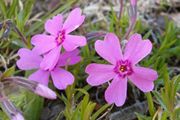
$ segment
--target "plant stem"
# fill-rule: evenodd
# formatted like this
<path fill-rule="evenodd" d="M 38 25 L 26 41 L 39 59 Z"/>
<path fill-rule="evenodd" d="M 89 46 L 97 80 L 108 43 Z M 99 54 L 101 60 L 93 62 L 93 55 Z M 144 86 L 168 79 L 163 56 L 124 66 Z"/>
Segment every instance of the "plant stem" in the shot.
<path fill-rule="evenodd" d="M 120 21 L 123 11 L 124 5 L 123 4 L 123 0 L 120 0 L 120 8 L 119 19 Z"/>

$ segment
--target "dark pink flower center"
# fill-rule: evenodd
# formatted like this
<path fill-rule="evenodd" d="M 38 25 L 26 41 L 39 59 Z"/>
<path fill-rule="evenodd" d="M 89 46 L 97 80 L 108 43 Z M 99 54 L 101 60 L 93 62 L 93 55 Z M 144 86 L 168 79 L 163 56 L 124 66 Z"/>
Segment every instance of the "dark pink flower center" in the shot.
<path fill-rule="evenodd" d="M 119 62 L 118 60 L 114 69 L 114 72 L 118 74 L 119 76 L 124 78 L 125 77 L 132 74 L 133 72 L 131 64 L 128 60 L 122 61 L 124 60 L 119 60 Z"/>
<path fill-rule="evenodd" d="M 56 38 L 56 40 L 58 44 L 62 44 L 64 42 L 65 38 L 65 31 L 63 30 L 59 32 Z"/>

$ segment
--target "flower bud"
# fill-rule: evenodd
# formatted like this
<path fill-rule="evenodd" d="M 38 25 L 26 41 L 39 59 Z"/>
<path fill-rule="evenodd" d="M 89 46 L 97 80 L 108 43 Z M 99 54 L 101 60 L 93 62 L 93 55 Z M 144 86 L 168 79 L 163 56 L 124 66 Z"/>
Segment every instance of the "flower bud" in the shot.
<path fill-rule="evenodd" d="M 11 120 L 24 120 L 24 118 L 20 112 L 14 105 L 11 101 L 7 99 L 3 99 L 2 103 L 1 101 L 1 106 L 3 110 Z"/>
<path fill-rule="evenodd" d="M 12 120 L 24 120 L 24 117 L 19 113 L 16 114 L 16 115 L 12 117 Z"/>
<path fill-rule="evenodd" d="M 9 81 L 10 82 L 25 88 L 26 89 L 31 91 L 43 97 L 50 99 L 56 99 L 56 93 L 50 89 L 48 87 L 37 82 L 36 81 L 26 80 L 24 78 L 20 77 L 11 77 L 3 79 L 7 82 Z"/>
<path fill-rule="evenodd" d="M 52 99 L 56 99 L 56 93 L 47 87 L 41 84 L 38 84 L 34 92 L 35 93 L 46 98 Z"/>

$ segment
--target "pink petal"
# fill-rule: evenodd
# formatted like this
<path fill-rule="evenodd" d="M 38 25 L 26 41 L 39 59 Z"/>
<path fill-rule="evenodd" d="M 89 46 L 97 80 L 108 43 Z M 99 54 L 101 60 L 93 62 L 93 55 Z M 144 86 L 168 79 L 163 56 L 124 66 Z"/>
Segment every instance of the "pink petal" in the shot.
<path fill-rule="evenodd" d="M 129 77 L 130 81 L 138 87 L 141 91 L 146 92 L 152 91 L 154 87 L 153 81 L 157 79 L 158 77 L 158 75 L 156 71 L 148 68 L 140 67 L 133 67 L 133 69 L 134 73 L 130 76 Z"/>
<path fill-rule="evenodd" d="M 35 81 L 42 84 L 47 86 L 49 81 L 49 72 L 48 71 L 40 70 L 40 69 L 30 75 L 28 79 L 31 80 Z"/>
<path fill-rule="evenodd" d="M 85 72 L 89 74 L 89 75 L 87 79 L 88 84 L 90 84 L 92 86 L 97 86 L 106 82 L 114 78 L 115 75 L 116 77 L 116 73 L 114 71 L 114 66 L 110 65 L 100 64 L 93 63 L 93 64 L 88 65 L 86 68 Z"/>
<path fill-rule="evenodd" d="M 42 62 L 42 57 L 38 55 L 34 52 L 28 49 L 24 48 L 20 49 L 18 52 L 18 56 L 19 54 L 20 58 L 17 62 L 18 63 L 16 63 L 19 69 L 26 70 L 36 69 L 39 68 L 40 64 L 41 60 Z"/>
<path fill-rule="evenodd" d="M 84 21 L 85 17 L 84 15 L 81 15 L 82 12 L 80 8 L 75 8 L 75 9 L 71 11 L 63 26 L 63 29 L 67 32 L 65 33 L 69 33 L 73 31 L 79 27 Z"/>
<path fill-rule="evenodd" d="M 116 64 L 117 60 L 123 59 L 122 52 L 121 50 L 119 41 L 116 35 L 112 33 L 108 33 L 105 37 L 104 41 L 98 40 L 95 42 L 95 48 L 97 53 L 102 57 L 109 62 L 113 64 Z"/>
<path fill-rule="evenodd" d="M 105 98 L 108 103 L 111 104 L 115 103 L 115 105 L 119 107 L 120 106 L 121 106 L 125 103 L 127 92 L 127 78 L 124 78 L 116 77 L 111 83 L 105 92 Z"/>
<path fill-rule="evenodd" d="M 57 64 L 60 54 L 60 52 L 61 46 L 57 47 L 56 47 L 50 51 L 50 52 L 45 55 L 44 56 L 44 57 L 40 65 L 40 67 L 44 70 L 50 70 L 54 69 L 54 68 Z"/>
<path fill-rule="evenodd" d="M 86 38 L 82 36 L 68 35 L 66 35 L 66 38 L 64 42 L 63 43 L 63 47 L 64 47 L 66 51 L 71 51 L 75 49 L 80 46 L 85 46 L 86 44 Z"/>
<path fill-rule="evenodd" d="M 77 49 L 76 50 L 69 52 L 65 52 L 61 54 L 58 61 L 58 65 L 56 66 L 64 66 L 69 65 L 73 65 L 79 62 L 80 62 L 81 58 L 78 54 L 81 52 Z"/>
<path fill-rule="evenodd" d="M 57 44 L 55 40 L 55 37 L 48 35 L 43 34 L 40 34 L 33 36 L 31 42 L 35 47 L 34 47 L 33 51 L 37 52 L 39 54 L 43 54 L 49 51 L 57 46 Z"/>
<path fill-rule="evenodd" d="M 56 36 L 58 33 L 58 32 L 62 30 L 63 20 L 63 16 L 61 14 L 57 14 L 59 15 L 53 17 L 53 18 L 46 21 L 45 26 L 45 30 L 49 33 Z"/>
<path fill-rule="evenodd" d="M 66 89 L 67 86 L 73 84 L 74 80 L 74 76 L 69 72 L 60 68 L 56 68 L 52 71 L 51 72 L 51 76 L 55 87 L 61 90 Z"/>
<path fill-rule="evenodd" d="M 128 59 L 129 60 L 134 64 L 138 63 L 140 61 L 150 53 L 152 49 L 152 43 L 148 40 L 142 40 L 142 38 L 140 34 L 135 34 L 130 37 L 125 49 L 125 52 L 124 59 Z"/>

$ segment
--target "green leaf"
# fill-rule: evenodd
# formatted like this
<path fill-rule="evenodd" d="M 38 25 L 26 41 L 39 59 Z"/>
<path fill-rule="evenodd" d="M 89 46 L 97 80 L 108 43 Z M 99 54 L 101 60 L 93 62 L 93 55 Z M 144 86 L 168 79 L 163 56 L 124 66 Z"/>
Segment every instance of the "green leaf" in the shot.
<path fill-rule="evenodd" d="M 15 72 L 15 67 L 13 65 L 12 67 L 6 70 L 2 75 L 1 79 L 3 79 L 3 78 L 12 76 Z"/>
<path fill-rule="evenodd" d="M 11 6 L 9 8 L 8 17 L 11 18 L 12 18 L 13 14 L 15 15 L 14 12 L 15 14 L 15 10 L 18 5 L 18 1 L 20 0 L 13 0 Z"/>
<path fill-rule="evenodd" d="M 152 32 L 152 30 L 149 30 L 143 37 L 143 39 L 148 39 L 150 36 Z"/>
<path fill-rule="evenodd" d="M 152 118 L 138 113 L 135 113 L 138 119 L 139 120 L 152 120 Z"/>
<path fill-rule="evenodd" d="M 0 8 L 2 13 L 5 18 L 7 17 L 7 13 L 6 10 L 7 12 L 6 6 L 4 0 L 0 0 Z"/>
<path fill-rule="evenodd" d="M 90 120 L 90 117 L 96 105 L 96 103 L 89 102 L 84 112 L 83 119 L 84 120 Z"/>
<path fill-rule="evenodd" d="M 1 111 L 0 112 L 0 120 L 9 120 L 9 119 L 5 112 Z"/>
<path fill-rule="evenodd" d="M 24 107 L 24 113 L 26 120 L 39 120 L 40 118 L 41 112 L 43 108 L 43 102 L 44 104 L 43 100 L 44 102 L 43 98 L 40 97 L 32 93 L 28 92 L 27 95 L 27 103 Z"/>
<path fill-rule="evenodd" d="M 106 104 L 104 105 L 97 111 L 92 115 L 91 120 L 96 120 L 98 116 L 104 112 L 107 108 L 111 106 L 112 105 Z"/>
<path fill-rule="evenodd" d="M 153 101 L 152 96 L 150 92 L 149 92 L 145 94 L 147 98 L 148 106 L 151 117 L 153 117 L 155 112 L 155 109 Z"/>
<path fill-rule="evenodd" d="M 83 87 L 83 89 L 77 89 L 75 90 L 79 91 L 75 96 L 77 101 L 83 94 L 88 94 L 87 91 L 92 87 L 89 85 L 85 85 L 87 86 Z"/>
<path fill-rule="evenodd" d="M 161 118 L 160 120 L 167 120 L 168 118 L 168 113 L 166 111 L 162 113 Z"/>
<path fill-rule="evenodd" d="M 163 100 L 162 99 L 162 98 L 158 92 L 157 91 L 153 91 L 153 94 L 156 98 L 160 104 L 163 109 L 167 110 L 167 108 Z"/>

